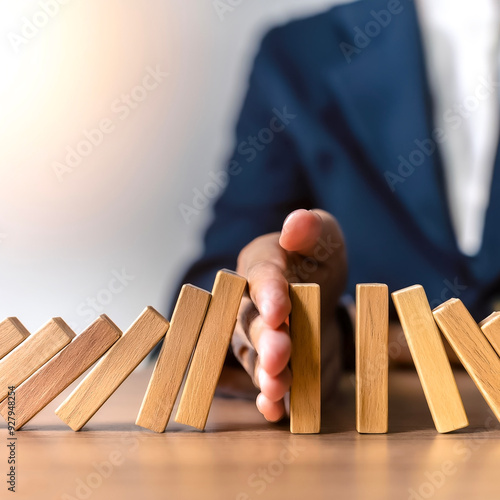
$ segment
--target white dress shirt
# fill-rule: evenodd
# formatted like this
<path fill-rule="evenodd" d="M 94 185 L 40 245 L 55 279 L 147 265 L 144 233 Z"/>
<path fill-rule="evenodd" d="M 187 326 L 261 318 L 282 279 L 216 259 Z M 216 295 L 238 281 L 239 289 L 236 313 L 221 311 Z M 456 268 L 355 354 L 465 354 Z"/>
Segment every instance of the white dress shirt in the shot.
<path fill-rule="evenodd" d="M 500 0 L 417 0 L 416 4 L 421 28 L 429 82 L 434 104 L 434 125 L 444 130 L 446 138 L 440 145 L 444 168 L 447 196 L 458 247 L 463 253 L 472 257 L 481 249 L 486 212 L 489 203 L 491 184 L 499 135 L 499 99 L 498 92 L 499 68 Z"/>

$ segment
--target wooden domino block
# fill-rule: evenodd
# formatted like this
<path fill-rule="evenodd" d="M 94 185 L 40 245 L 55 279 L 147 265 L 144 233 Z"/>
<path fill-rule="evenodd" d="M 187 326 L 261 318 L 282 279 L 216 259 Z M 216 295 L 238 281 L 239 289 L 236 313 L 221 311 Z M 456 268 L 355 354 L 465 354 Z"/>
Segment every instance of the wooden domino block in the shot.
<path fill-rule="evenodd" d="M 500 312 L 494 312 L 479 324 L 484 334 L 498 355 L 500 356 Z"/>
<path fill-rule="evenodd" d="M 500 420 L 500 359 L 463 303 L 458 299 L 451 299 L 434 310 L 434 317 L 444 335 L 497 418 Z"/>
<path fill-rule="evenodd" d="M 292 344 L 292 352 L 290 362 L 292 374 L 292 382 L 290 392 L 290 429 L 292 433 L 298 433 L 307 434 L 320 432 L 321 420 L 321 352 L 320 287 L 316 284 L 290 284 L 290 297 L 292 306 L 290 318 L 290 333 Z"/>
<path fill-rule="evenodd" d="M 15 348 L 29 336 L 29 332 L 28 331 L 17 318 L 9 317 L 0 323 L 0 359 L 7 355 L 11 351 Z"/>
<path fill-rule="evenodd" d="M 79 335 L 63 350 L 44 365 L 16 389 L 16 430 L 21 428 L 98 360 L 121 336 L 121 332 L 107 316 L 103 315 L 96 320 L 83 332 Z M 6 399 L 0 405 L 0 414 L 7 420 L 8 411 Z"/>
<path fill-rule="evenodd" d="M 75 337 L 75 333 L 71 329 L 61 318 L 53 318 L 48 322 L 37 332 L 29 337 L 0 361 L 0 402 L 7 397 L 9 391 L 7 387 L 12 386 L 17 387 L 34 373 L 38 369 L 68 344 Z"/>
<path fill-rule="evenodd" d="M 61 405 L 56 410 L 56 414 L 75 431 L 80 430 L 93 416 L 162 338 L 169 328 L 169 322 L 152 307 L 147 307 L 131 326 L 111 348 Z"/>
<path fill-rule="evenodd" d="M 453 431 L 468 426 L 468 421 L 450 364 L 440 334 L 433 317 L 424 289 L 419 284 L 393 293 L 392 297 L 419 377 L 437 430 L 441 433 Z"/>
<path fill-rule="evenodd" d="M 358 433 L 386 433 L 388 429 L 388 364 L 389 300 L 387 284 L 358 284 L 356 288 L 356 426 Z"/>
<path fill-rule="evenodd" d="M 177 303 L 172 316 L 169 330 L 165 338 L 136 421 L 137 425 L 161 433 L 165 430 L 192 354 L 199 336 L 211 297 L 210 293 L 191 285 L 183 285 Z"/>
<path fill-rule="evenodd" d="M 201 430 L 205 427 L 218 380 L 220 376 L 225 358 L 236 322 L 239 307 L 246 285 L 246 279 L 230 271 L 222 270 L 217 273 L 212 292 L 212 297 L 193 357 L 175 419 L 176 422 L 192 426 Z"/>

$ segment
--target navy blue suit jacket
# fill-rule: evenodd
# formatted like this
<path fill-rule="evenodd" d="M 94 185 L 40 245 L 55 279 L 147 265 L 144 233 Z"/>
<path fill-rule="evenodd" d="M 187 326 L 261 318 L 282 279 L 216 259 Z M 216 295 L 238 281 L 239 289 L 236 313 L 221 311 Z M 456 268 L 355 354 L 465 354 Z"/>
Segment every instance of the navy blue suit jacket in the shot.
<path fill-rule="evenodd" d="M 417 283 L 424 285 L 432 307 L 453 296 L 461 298 L 478 320 L 488 314 L 500 288 L 500 171 L 497 160 L 482 249 L 476 257 L 465 257 L 458 249 L 447 204 L 438 142 L 446 139 L 433 126 L 432 107 L 417 16 L 413 2 L 392 0 L 393 12 L 388 23 L 385 14 L 373 14 L 388 8 L 388 0 L 362 0 L 354 3 L 338 6 L 316 16 L 292 22 L 274 29 L 265 36 L 255 60 L 247 93 L 236 128 L 235 149 L 230 161 L 231 171 L 229 186 L 214 205 L 214 219 L 206 233 L 204 254 L 189 270 L 183 280 L 210 289 L 216 271 L 224 267 L 235 268 L 237 255 L 243 246 L 259 235 L 280 229 L 286 214 L 297 208 L 323 208 L 337 217 L 345 233 L 350 269 L 347 292 L 354 294 L 356 282 L 386 282 L 392 291 Z"/>

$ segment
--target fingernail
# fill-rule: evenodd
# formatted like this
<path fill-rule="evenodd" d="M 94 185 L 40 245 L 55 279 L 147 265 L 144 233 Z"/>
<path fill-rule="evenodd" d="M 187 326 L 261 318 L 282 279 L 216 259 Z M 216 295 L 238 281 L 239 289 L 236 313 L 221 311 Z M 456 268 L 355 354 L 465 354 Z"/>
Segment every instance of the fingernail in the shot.
<path fill-rule="evenodd" d="M 265 318 L 269 316 L 271 312 L 272 306 L 272 304 L 270 300 L 266 299 L 260 304 L 259 311 L 261 316 Z"/>
<path fill-rule="evenodd" d="M 259 411 L 260 412 L 262 413 L 260 401 L 262 396 L 262 393 L 259 393 L 256 399 L 256 406 Z"/>
<path fill-rule="evenodd" d="M 288 225 L 289 225 L 289 221 L 294 218 L 297 214 L 296 210 L 295 212 L 293 212 L 287 216 L 283 224 L 282 230 L 283 231 L 281 232 L 286 234 L 289 230 Z"/>

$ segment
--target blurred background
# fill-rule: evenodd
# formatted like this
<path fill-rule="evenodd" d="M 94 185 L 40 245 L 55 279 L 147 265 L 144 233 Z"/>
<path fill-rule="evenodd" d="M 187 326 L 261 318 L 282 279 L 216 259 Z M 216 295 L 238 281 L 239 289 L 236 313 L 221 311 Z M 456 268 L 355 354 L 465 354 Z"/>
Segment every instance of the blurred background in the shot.
<path fill-rule="evenodd" d="M 186 219 L 179 207 L 193 205 L 194 190 L 203 188 L 211 179 L 210 175 L 224 168 L 233 145 L 233 129 L 246 88 L 250 65 L 263 33 L 273 25 L 328 8 L 335 0 L 168 0 L 106 0 L 45 0 L 2 3 L 0 22 L 0 317 L 17 316 L 32 333 L 53 316 L 61 316 L 79 333 L 100 314 L 106 313 L 125 330 L 147 304 L 167 315 L 174 288 L 187 264 L 201 251 L 200 235 L 210 220 L 210 208 L 201 209 Z"/>

